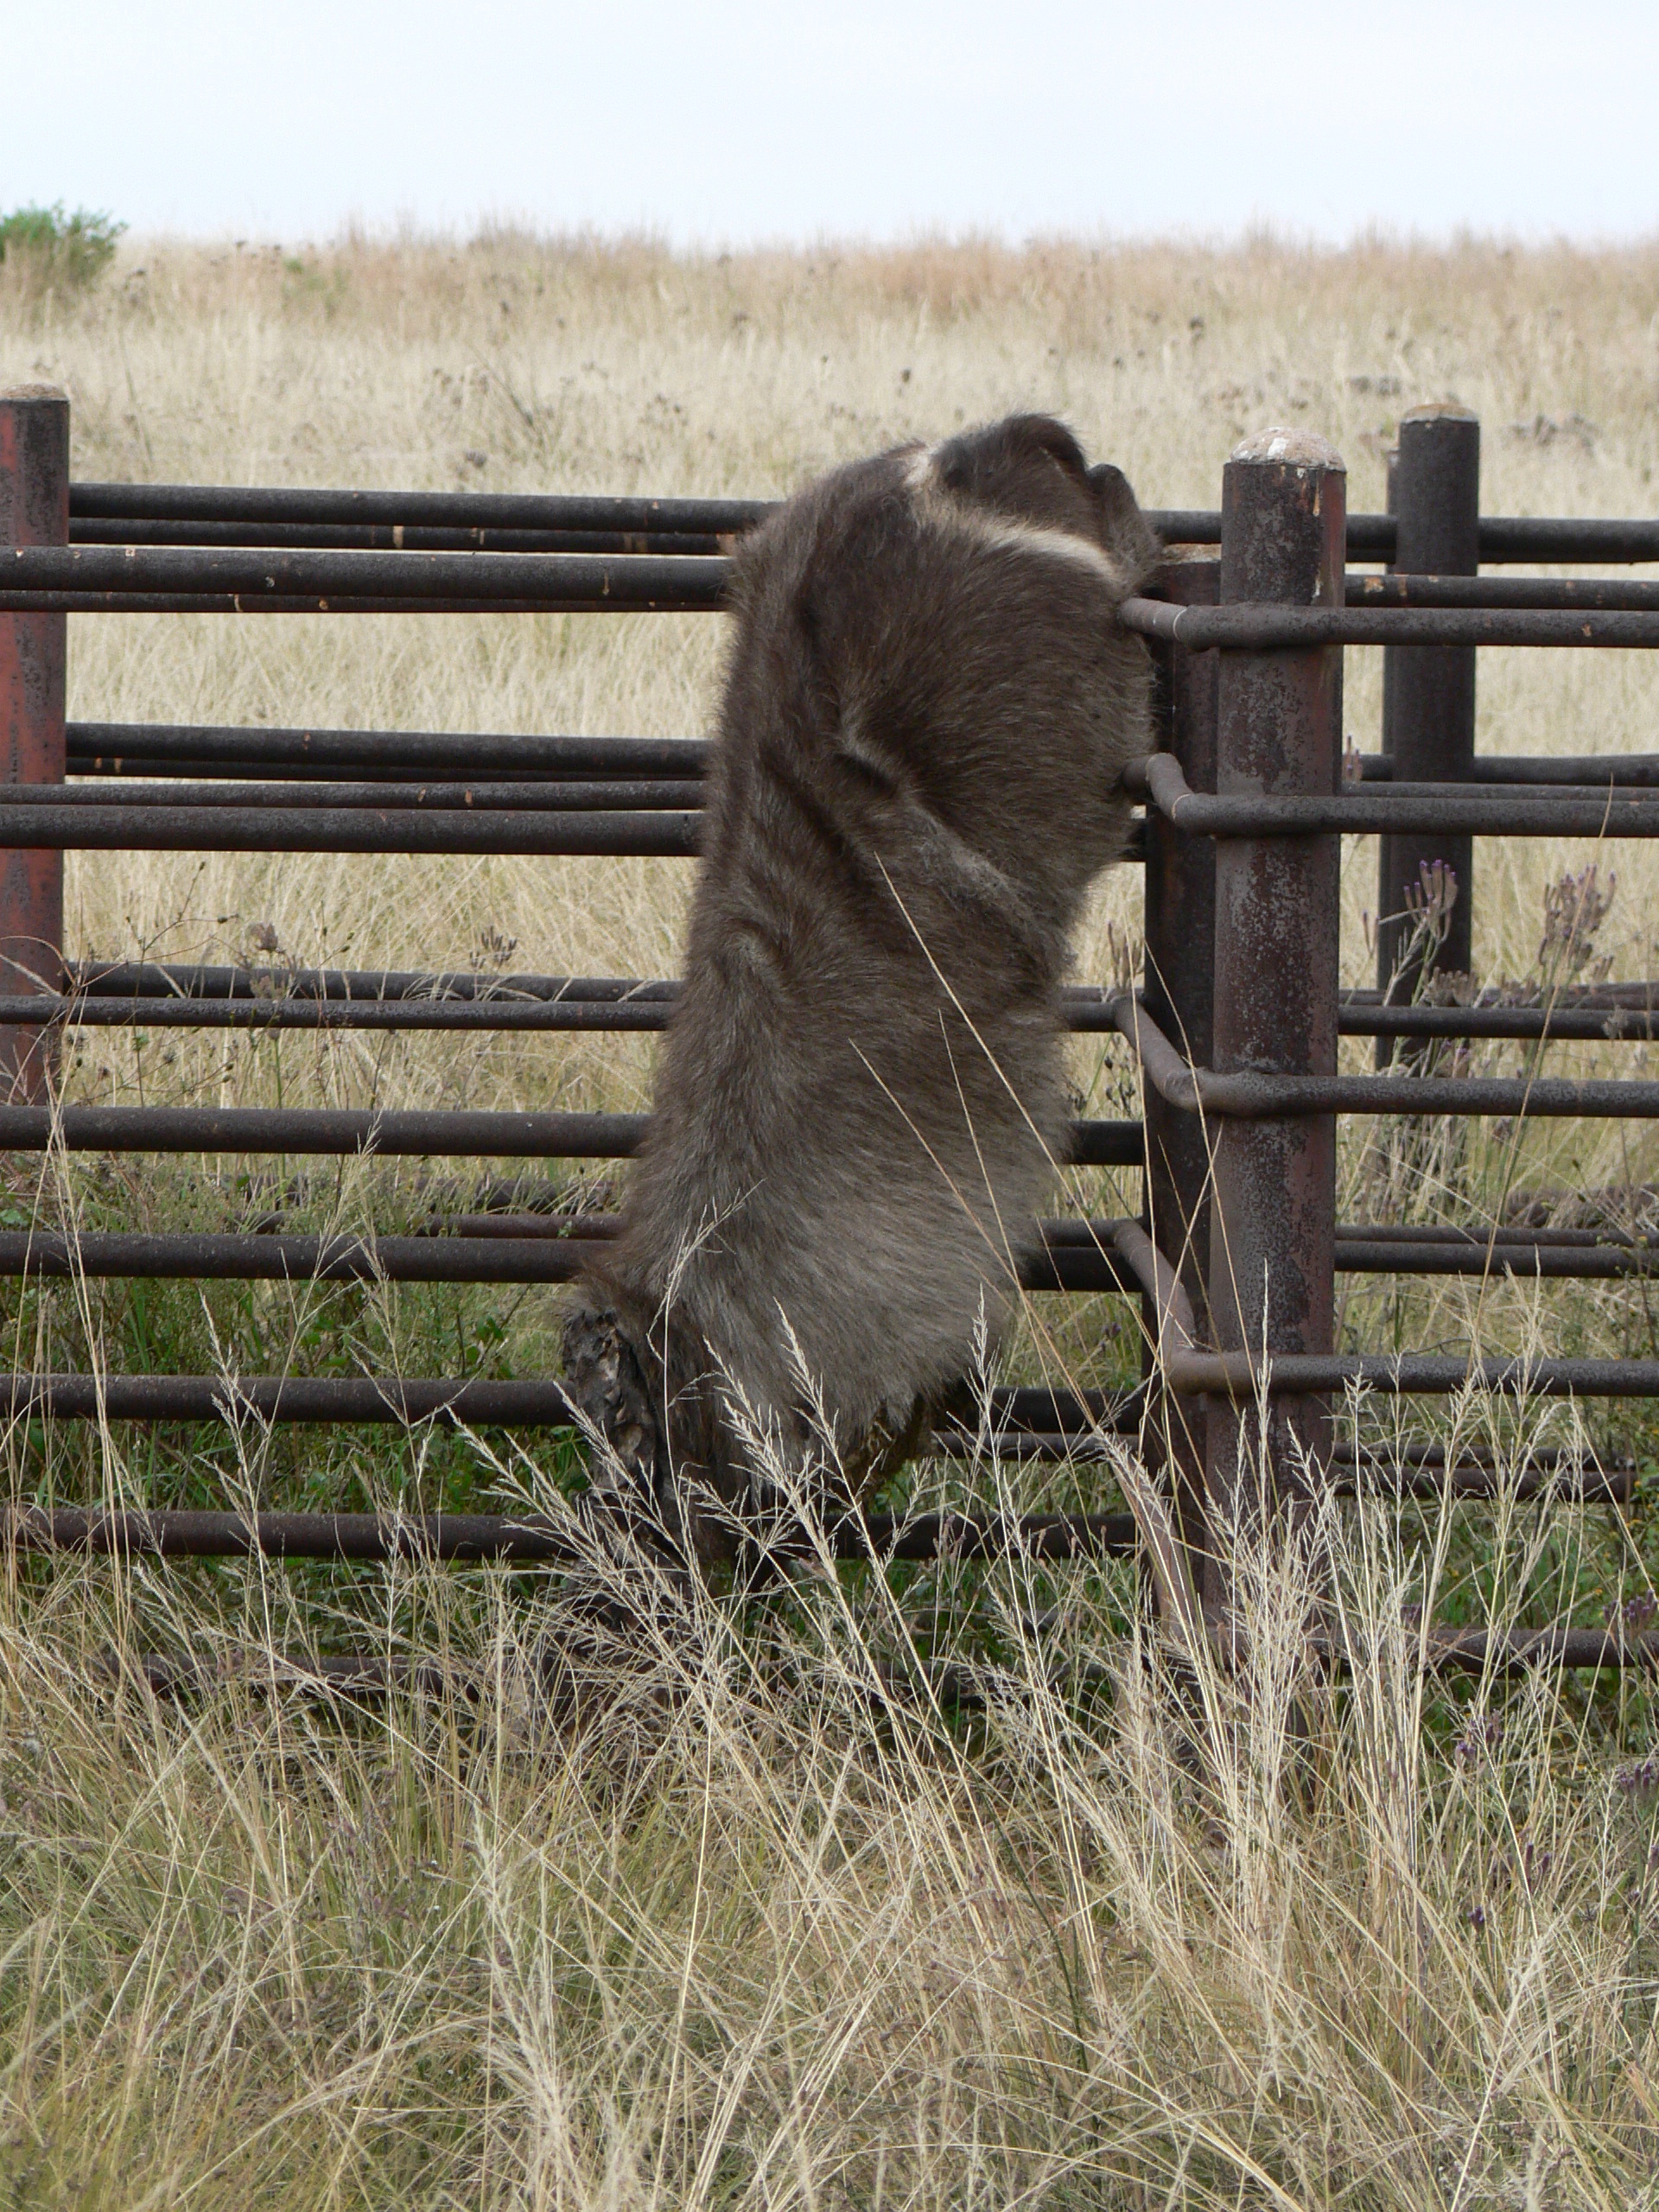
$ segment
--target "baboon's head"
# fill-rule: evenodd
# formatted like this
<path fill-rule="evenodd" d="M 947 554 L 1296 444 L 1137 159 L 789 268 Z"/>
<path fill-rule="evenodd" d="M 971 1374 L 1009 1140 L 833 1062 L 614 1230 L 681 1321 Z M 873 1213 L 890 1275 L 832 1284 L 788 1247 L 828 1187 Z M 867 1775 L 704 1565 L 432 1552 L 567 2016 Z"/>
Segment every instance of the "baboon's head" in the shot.
<path fill-rule="evenodd" d="M 927 456 L 924 464 L 939 488 L 1033 526 L 1062 530 L 1098 543 L 1120 569 L 1125 594 L 1135 588 L 1158 561 L 1160 549 L 1140 510 L 1123 472 L 1108 462 L 1089 468 L 1073 433 L 1052 416 L 1031 414 L 1013 416 L 950 439 Z"/>

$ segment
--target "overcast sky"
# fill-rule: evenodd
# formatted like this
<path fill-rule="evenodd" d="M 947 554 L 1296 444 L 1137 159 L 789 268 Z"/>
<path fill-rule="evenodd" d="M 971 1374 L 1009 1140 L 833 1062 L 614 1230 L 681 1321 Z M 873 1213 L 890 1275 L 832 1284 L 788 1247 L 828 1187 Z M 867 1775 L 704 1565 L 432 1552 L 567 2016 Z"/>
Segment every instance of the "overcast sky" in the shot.
<path fill-rule="evenodd" d="M 57 8 L 0 0 L 7 95 L 0 135 L 0 207 L 54 200 L 110 210 L 137 229 L 296 241 L 330 235 L 348 219 L 467 231 L 482 218 L 516 217 L 543 230 L 647 228 L 682 244 L 944 232 L 1235 234 L 1254 221 L 1340 241 L 1373 224 L 1435 237 L 1463 226 L 1521 238 L 1659 236 L 1659 1 L 1325 0 L 1318 8 L 1262 0 L 825 0 L 818 6 L 779 0 L 285 0 L 279 8 L 212 0 L 77 0 Z"/>

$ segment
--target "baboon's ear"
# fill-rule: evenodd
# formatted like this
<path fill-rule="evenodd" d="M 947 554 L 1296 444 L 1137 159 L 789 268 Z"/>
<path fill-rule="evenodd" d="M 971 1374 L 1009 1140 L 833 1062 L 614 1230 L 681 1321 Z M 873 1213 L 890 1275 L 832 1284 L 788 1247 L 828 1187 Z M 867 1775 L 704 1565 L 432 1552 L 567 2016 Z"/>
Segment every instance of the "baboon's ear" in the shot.
<path fill-rule="evenodd" d="M 1088 470 L 1089 479 L 1099 502 L 1103 542 L 1134 579 L 1141 580 L 1159 562 L 1163 549 L 1142 514 L 1128 481 L 1122 471 L 1113 464 L 1101 463 Z"/>

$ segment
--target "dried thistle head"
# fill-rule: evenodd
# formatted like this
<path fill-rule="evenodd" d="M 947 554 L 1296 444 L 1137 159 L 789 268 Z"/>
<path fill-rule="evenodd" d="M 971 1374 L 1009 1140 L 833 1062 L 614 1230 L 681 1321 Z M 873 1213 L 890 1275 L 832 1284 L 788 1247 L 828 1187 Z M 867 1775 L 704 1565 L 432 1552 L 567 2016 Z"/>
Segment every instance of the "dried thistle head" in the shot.
<path fill-rule="evenodd" d="M 1441 859 L 1419 863 L 1419 884 L 1404 887 L 1405 910 L 1414 924 L 1414 931 L 1436 948 L 1444 941 L 1459 893 L 1456 870 Z"/>
<path fill-rule="evenodd" d="M 1576 873 L 1569 871 L 1543 889 L 1544 925 L 1536 962 L 1541 976 L 1550 982 L 1573 982 L 1584 976 L 1594 957 L 1596 936 L 1610 914 L 1617 888 L 1617 874 L 1610 870 L 1604 882 L 1597 862 L 1592 861 Z M 1596 963 L 1599 972 L 1586 980 L 1603 981 L 1611 964 L 1609 956 Z"/>

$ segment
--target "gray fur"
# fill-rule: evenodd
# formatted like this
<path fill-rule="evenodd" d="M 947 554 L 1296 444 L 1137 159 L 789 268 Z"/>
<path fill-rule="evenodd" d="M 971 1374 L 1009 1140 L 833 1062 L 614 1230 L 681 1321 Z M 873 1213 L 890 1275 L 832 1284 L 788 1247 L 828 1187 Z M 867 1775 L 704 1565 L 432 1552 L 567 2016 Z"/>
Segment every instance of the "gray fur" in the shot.
<path fill-rule="evenodd" d="M 1016 416 L 925 452 L 908 447 L 839 469 L 801 492 L 743 544 L 734 566 L 734 628 L 680 999 L 659 1064 L 651 1135 L 634 1170 L 623 1235 L 590 1265 L 589 1292 L 620 1324 L 658 1418 L 655 1443 L 639 1440 L 636 1389 L 629 1388 L 625 1461 L 652 1485 L 691 1550 L 722 1551 L 716 1499 L 741 1510 L 750 1483 L 724 1411 L 724 1376 L 796 1452 L 810 1439 L 791 1329 L 855 1483 L 902 1454 L 970 1362 L 982 1303 L 995 1333 L 1013 1305 L 1012 1254 L 1027 1241 L 1062 1147 L 1067 1105 L 1058 995 L 1088 886 L 1122 847 L 1128 805 L 1115 786 L 1123 760 L 1149 748 L 1147 655 L 1114 615 L 1156 559 L 1157 547 L 1118 471 L 1086 468 L 1071 434 L 1049 417 Z M 706 1501 L 686 1526 L 686 1474 Z M 572 1320 L 575 1351 L 592 1309 Z"/>

